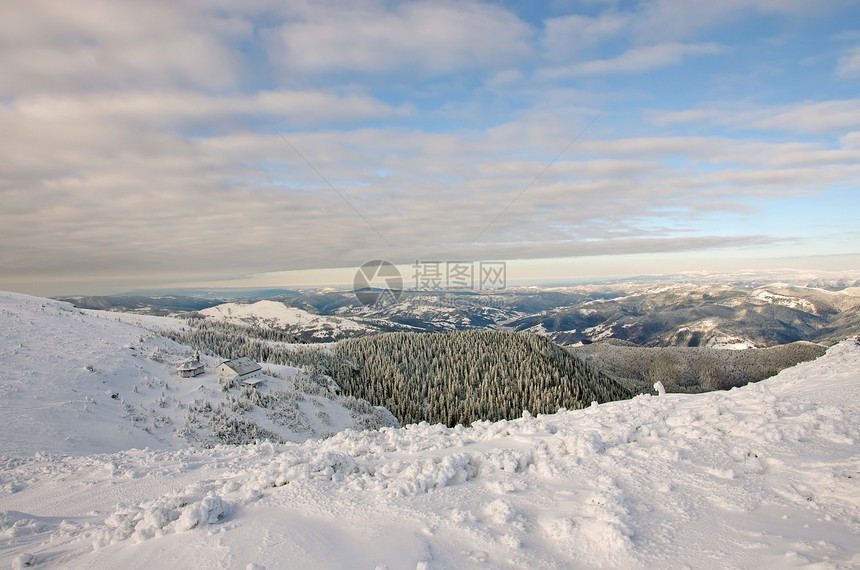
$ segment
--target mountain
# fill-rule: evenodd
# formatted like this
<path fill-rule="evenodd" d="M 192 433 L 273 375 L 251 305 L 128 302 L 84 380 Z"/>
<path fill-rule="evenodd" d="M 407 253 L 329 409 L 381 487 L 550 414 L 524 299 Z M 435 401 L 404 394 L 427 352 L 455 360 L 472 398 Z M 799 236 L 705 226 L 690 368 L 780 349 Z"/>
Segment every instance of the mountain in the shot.
<path fill-rule="evenodd" d="M 300 309 L 318 317 L 340 317 L 367 327 L 366 332 L 412 331 L 435 332 L 482 329 L 522 331 L 543 335 L 560 344 L 572 345 L 614 338 L 645 346 L 686 346 L 734 349 L 771 346 L 799 341 L 831 344 L 860 330 L 860 288 L 829 289 L 780 283 L 764 284 L 754 280 L 747 282 L 717 283 L 663 283 L 654 281 L 599 284 L 552 288 L 522 287 L 493 293 L 404 291 L 397 302 L 378 306 L 363 306 L 350 291 L 309 292 L 275 299 L 285 305 Z M 338 330 L 337 325 L 310 324 L 303 333 L 302 318 L 295 317 L 288 328 L 308 340 L 345 338 L 361 335 L 356 327 L 354 333 L 335 335 L 324 331 Z M 266 314 L 263 310 L 256 320 L 266 320 Z"/>
<path fill-rule="evenodd" d="M 128 449 L 84 455 L 33 453 L 46 440 L 39 431 L 20 430 L 19 414 L 46 420 L 76 393 L 66 391 L 51 410 L 4 409 L 3 447 L 16 440 L 28 453 L 0 458 L 0 566 L 75 569 L 181 567 L 282 568 L 668 568 L 853 568 L 860 562 L 860 345 L 851 339 L 831 347 L 824 357 L 782 371 L 776 377 L 725 392 L 644 396 L 559 413 L 449 428 L 425 423 L 376 431 L 348 431 L 299 443 L 269 443 L 173 449 Z M 113 318 L 82 313 L 44 301 L 5 298 L 0 318 L 14 324 L 12 337 L 2 329 L 4 374 L 11 372 L 23 403 L 63 387 L 53 375 L 79 374 L 89 361 L 109 372 L 111 362 L 125 362 L 130 342 L 137 350 L 145 323 L 123 326 Z M 52 434 L 90 435 L 87 422 L 113 401 L 108 395 Z M 127 361 L 153 371 L 145 358 Z M 81 322 L 88 322 L 86 336 L 76 332 Z"/>
<path fill-rule="evenodd" d="M 775 283 L 764 287 L 752 288 L 724 285 L 673 284 L 637 290 L 608 299 L 596 299 L 531 315 L 511 322 L 507 325 L 516 330 L 538 332 L 564 345 L 614 338 L 645 346 L 695 346 L 719 348 L 765 347 L 799 341 L 831 343 L 860 331 L 860 290 L 853 288 L 831 291 Z"/>
<path fill-rule="evenodd" d="M 166 316 L 177 313 L 196 311 L 210 307 L 220 303 L 220 301 L 187 296 L 171 295 L 152 296 L 136 295 L 113 295 L 111 296 L 81 296 L 59 297 L 58 300 L 71 303 L 77 307 L 97 310 L 118 311 L 140 314 L 150 314 L 160 316 Z"/>
<path fill-rule="evenodd" d="M 194 350 L 161 336 L 165 330 L 177 333 L 187 326 L 183 320 L 78 309 L 67 303 L 11 293 L 0 293 L 0 360 L 4 368 L 0 381 L 0 412 L 5 432 L 0 441 L 0 455 L 25 456 L 38 452 L 73 454 L 108 453 L 130 448 L 179 449 L 193 443 L 206 446 L 228 441 L 250 441 L 264 437 L 278 441 L 301 441 L 364 425 L 394 425 L 394 418 L 352 398 L 332 395 L 324 385 L 313 381 L 303 370 L 291 366 L 265 365 L 265 384 L 253 390 L 240 387 L 225 389 L 214 370 L 220 359 L 202 353 L 205 374 L 187 379 L 177 376 L 177 365 L 193 357 Z"/>
<path fill-rule="evenodd" d="M 199 311 L 201 316 L 234 323 L 242 323 L 271 328 L 278 328 L 294 334 L 298 337 L 318 341 L 330 341 L 351 336 L 366 334 L 379 331 L 374 327 L 359 323 L 353 320 L 334 316 L 315 315 L 301 309 L 286 306 L 281 302 L 266 300 L 248 304 L 228 303 L 219 305 Z"/>
<path fill-rule="evenodd" d="M 306 342 L 327 342 L 385 332 L 440 332 L 481 329 L 524 331 L 546 336 L 559 344 L 573 345 L 613 338 L 645 346 L 685 346 L 740 349 L 806 341 L 829 345 L 860 331 L 860 288 L 854 286 L 858 281 L 797 276 L 794 282 L 768 282 L 761 276 L 728 276 L 713 282 L 685 274 L 690 281 L 661 281 L 655 278 L 563 287 L 514 287 L 497 292 L 404 290 L 396 302 L 365 307 L 352 291 L 319 290 L 286 292 L 267 299 L 247 299 L 220 304 L 210 298 L 180 297 L 116 297 L 73 298 L 76 306 L 130 311 L 147 314 L 183 314 L 196 309 L 211 318 L 280 327 Z"/>

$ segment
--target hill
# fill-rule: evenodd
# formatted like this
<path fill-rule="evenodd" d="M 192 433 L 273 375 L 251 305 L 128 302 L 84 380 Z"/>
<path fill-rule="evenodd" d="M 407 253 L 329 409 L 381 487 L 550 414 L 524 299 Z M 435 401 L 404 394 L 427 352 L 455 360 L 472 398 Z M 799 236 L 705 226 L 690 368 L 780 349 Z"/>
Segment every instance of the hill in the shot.
<path fill-rule="evenodd" d="M 554 413 L 561 408 L 576 409 L 585 407 L 594 402 L 604 402 L 632 397 L 633 393 L 545 338 L 534 335 L 495 331 L 462 331 L 447 333 L 392 333 L 338 342 L 332 349 L 334 364 L 333 376 L 344 392 L 388 408 L 403 424 L 424 421 L 452 426 L 459 424 L 468 425 L 477 420 L 513 419 L 521 416 L 524 410 L 534 413 Z"/>
<path fill-rule="evenodd" d="M 728 350 L 700 347 L 643 347 L 612 339 L 566 348 L 572 353 L 584 359 L 602 372 L 616 379 L 637 393 L 649 393 L 656 382 L 661 382 L 666 390 L 673 392 L 700 392 L 708 390 L 724 390 L 769 378 L 784 369 L 821 356 L 826 351 L 822 345 L 801 341 L 762 349 Z"/>
<path fill-rule="evenodd" d="M 269 328 L 277 328 L 296 335 L 297 339 L 319 341 L 330 341 L 379 331 L 376 327 L 365 325 L 348 318 L 312 314 L 302 309 L 287 306 L 277 301 L 263 300 L 252 303 L 226 303 L 199 311 L 199 314 L 205 317 L 233 323 L 241 323 Z"/>
<path fill-rule="evenodd" d="M 265 364 L 265 384 L 253 390 L 238 386 L 226 389 L 213 371 L 220 359 L 213 355 L 201 354 L 207 373 L 193 378 L 179 378 L 175 366 L 192 357 L 194 349 L 163 337 L 166 331 L 179 335 L 188 324 L 179 319 L 77 309 L 68 303 L 10 293 L 0 293 L 0 360 L 4 368 L 0 381 L 0 418 L 4 426 L 0 455 L 25 456 L 38 452 L 82 454 L 114 452 L 128 448 L 179 449 L 192 443 L 205 446 L 225 442 L 244 442 L 264 438 L 280 441 L 300 441 L 363 425 L 392 425 L 394 419 L 363 402 L 331 394 L 327 387 L 296 366 Z"/>

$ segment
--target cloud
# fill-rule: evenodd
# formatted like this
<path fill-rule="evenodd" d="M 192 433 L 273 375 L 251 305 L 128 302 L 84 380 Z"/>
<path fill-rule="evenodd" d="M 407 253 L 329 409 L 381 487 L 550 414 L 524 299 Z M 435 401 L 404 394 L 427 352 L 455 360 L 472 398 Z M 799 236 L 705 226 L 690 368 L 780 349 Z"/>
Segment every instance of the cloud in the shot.
<path fill-rule="evenodd" d="M 406 117 L 414 111 L 410 104 L 402 104 L 395 107 L 362 93 L 337 93 L 319 90 L 281 90 L 261 91 L 251 94 L 211 95 L 198 91 L 155 90 L 141 91 L 136 90 L 91 92 L 83 94 L 61 94 L 18 98 L 7 107 L 26 120 L 90 123 L 105 121 L 152 129 L 182 130 L 194 126 L 212 131 L 241 129 L 242 121 L 252 118 L 258 121 L 260 114 L 277 125 L 291 128 L 387 118 Z"/>
<path fill-rule="evenodd" d="M 155 0 L 145 5 L 117 0 L 82 0 L 73 5 L 36 0 L 0 6 L 0 133 L 0 262 L 2 283 L 25 282 L 190 281 L 292 269 L 354 266 L 378 256 L 404 262 L 420 258 L 501 259 L 662 251 L 768 244 L 778 239 L 755 229 L 727 237 L 721 223 L 745 212 L 761 211 L 784 195 L 805 196 L 858 179 L 859 104 L 851 99 L 777 105 L 725 104 L 650 114 L 658 126 L 730 126 L 711 136 L 705 127 L 670 136 L 643 136 L 638 132 L 639 108 L 611 108 L 572 147 L 569 143 L 597 113 L 593 101 L 607 97 L 589 90 L 611 73 L 632 81 L 635 74 L 730 50 L 703 37 L 648 37 L 638 17 L 650 10 L 681 10 L 677 25 L 707 26 L 682 5 L 649 1 L 626 11 L 611 7 L 593 16 L 573 15 L 548 19 L 542 32 L 500 6 L 478 2 L 455 2 Z M 834 134 L 830 141 L 776 143 L 750 130 Z M 732 0 L 721 22 L 759 8 Z M 730 137 L 732 129 L 745 130 L 743 138 Z"/>
<path fill-rule="evenodd" d="M 637 4 L 633 34 L 641 41 L 676 40 L 694 36 L 705 30 L 710 29 L 757 14 L 809 19 L 823 16 L 845 3 L 843 0 L 725 0 L 717 2 L 710 0 L 651 0 Z"/>
<path fill-rule="evenodd" d="M 4 70 L 3 95 L 62 90 L 84 91 L 95 88 L 157 87 L 178 85 L 208 89 L 235 86 L 242 72 L 241 59 L 227 44 L 229 39 L 249 32 L 248 23 L 228 14 L 219 14 L 217 9 L 198 9 L 187 4 L 159 1 L 140 3 L 103 0 L 83 0 L 73 3 L 57 3 L 43 0 L 4 3 L 0 17 L 0 34 L 3 44 L 0 54 L 0 66 Z"/>
<path fill-rule="evenodd" d="M 860 127 L 860 99 L 835 99 L 823 101 L 809 101 L 785 105 L 757 106 L 750 105 L 714 104 L 712 108 L 677 111 L 657 111 L 651 113 L 652 120 L 659 125 L 694 123 L 725 125 L 737 128 L 810 133 L 843 133 Z"/>
<path fill-rule="evenodd" d="M 569 57 L 584 49 L 616 37 L 630 27 L 633 19 L 633 14 L 608 11 L 594 17 L 585 16 L 576 14 L 553 18 L 548 20 L 544 23 L 544 32 L 542 41 L 546 52 L 551 59 Z"/>
<path fill-rule="evenodd" d="M 838 77 L 845 78 L 851 78 L 860 77 L 860 46 L 855 46 L 840 57 L 837 64 L 836 73 Z"/>
<path fill-rule="evenodd" d="M 856 149 L 860 149 L 860 131 L 852 131 L 840 138 L 840 142 L 844 148 Z"/>
<path fill-rule="evenodd" d="M 540 76 L 545 79 L 555 79 L 587 75 L 630 73 L 643 73 L 654 69 L 679 63 L 689 56 L 718 54 L 725 51 L 725 47 L 715 43 L 693 44 L 682 44 L 673 42 L 637 47 L 629 50 L 613 58 L 584 61 L 564 66 L 557 66 L 542 70 Z"/>
<path fill-rule="evenodd" d="M 29 2 L 5 3 L 0 8 L 0 64 L 4 77 L 0 96 L 115 89 L 164 90 L 240 90 L 254 81 L 271 87 L 273 82 L 296 85 L 295 73 L 415 73 L 437 75 L 464 69 L 505 68 L 531 54 L 532 28 L 510 11 L 483 2 L 399 2 L 390 6 L 374 1 L 284 2 L 261 0 L 253 2 L 152 0 L 145 5 L 129 1 L 86 0 L 58 5 L 47 0 Z"/>
<path fill-rule="evenodd" d="M 762 243 L 770 239 L 761 236 L 719 237 L 685 229 L 700 211 L 732 211 L 740 197 L 747 203 L 796 177 L 822 184 L 856 175 L 857 171 L 802 172 L 796 169 L 774 174 L 772 164 L 787 149 L 763 143 L 741 147 L 732 139 L 679 137 L 581 141 L 575 152 L 559 161 L 492 226 L 487 225 L 524 189 L 566 143 L 551 116 L 529 115 L 503 128 L 435 134 L 406 128 L 323 130 L 290 133 L 290 143 L 338 189 L 334 192 L 276 135 L 265 129 L 189 137 L 161 125 L 143 129 L 153 111 L 145 105 L 121 105 L 121 121 L 114 106 L 85 105 L 62 116 L 62 105 L 22 105 L 3 111 L 4 131 L 17 130 L 22 136 L 0 142 L 0 165 L 7 176 L 0 186 L 5 207 L 0 219 L 0 263 L 18 276 L 107 279 L 118 274 L 158 280 L 210 278 L 288 269 L 348 266 L 379 256 L 401 261 L 445 255 L 473 259 L 606 254 L 652 250 L 668 251 Z M 746 176 L 707 176 L 698 170 L 701 164 L 742 160 L 753 164 Z M 353 207 L 384 235 L 388 245 L 354 212 Z M 827 152 L 827 148 L 792 148 L 800 159 L 805 151 Z M 178 105 L 181 110 L 194 116 L 193 105 Z M 676 157 L 686 157 L 690 166 L 677 165 Z"/>
<path fill-rule="evenodd" d="M 329 6 L 312 7 L 297 17 L 290 18 L 279 27 L 267 33 L 270 52 L 277 63 L 288 72 L 319 73 L 338 71 L 377 73 L 414 72 L 441 74 L 460 69 L 482 66 L 504 66 L 530 53 L 530 27 L 506 10 L 487 4 L 475 2 L 428 2 L 397 3 L 391 10 L 378 3 L 342 3 L 335 9 Z"/>
<path fill-rule="evenodd" d="M 590 132 L 514 202 L 516 198 L 594 114 L 589 109 L 533 106 L 508 123 L 490 128 L 435 133 L 409 126 L 362 126 L 285 130 L 289 145 L 263 123 L 236 123 L 259 108 L 284 122 L 331 112 L 343 118 L 397 116 L 404 111 L 363 95 L 283 91 L 227 96 L 178 91 L 71 94 L 22 98 L 0 108 L 0 129 L 11 135 L 0 141 L 0 194 L 5 208 L 0 213 L 0 264 L 16 277 L 108 280 L 118 275 L 161 281 L 217 278 L 287 269 L 351 266 L 377 256 L 406 261 L 443 255 L 474 259 L 607 254 L 659 248 L 665 250 L 763 243 L 768 237 L 717 238 L 703 228 L 690 232 L 690 222 L 713 212 L 732 212 L 756 200 L 771 200 L 787 188 L 809 192 L 859 176 L 857 151 L 810 144 L 778 144 L 703 136 L 601 138 Z M 337 189 L 336 193 L 289 147 L 293 145 Z M 384 235 L 381 241 L 353 208 Z M 712 172 L 728 165 L 729 173 Z M 507 212 L 489 225 L 511 203 Z"/>
<path fill-rule="evenodd" d="M 635 47 L 640 47 L 679 43 L 688 38 L 701 36 L 705 32 L 717 29 L 737 20 L 747 20 L 758 15 L 786 17 L 798 20 L 823 17 L 847 3 L 843 0 L 728 0 L 717 2 L 710 0 L 646 0 L 625 5 L 611 1 L 606 8 L 593 16 L 574 14 L 551 18 L 545 21 L 542 42 L 550 57 L 557 54 L 569 57 L 582 50 L 604 43 L 620 40 L 630 43 Z"/>
<path fill-rule="evenodd" d="M 851 100 L 834 100 L 785 106 L 765 111 L 760 118 L 753 122 L 753 126 L 763 129 L 770 129 L 811 132 L 843 132 L 847 129 L 860 127 L 860 98 Z"/>

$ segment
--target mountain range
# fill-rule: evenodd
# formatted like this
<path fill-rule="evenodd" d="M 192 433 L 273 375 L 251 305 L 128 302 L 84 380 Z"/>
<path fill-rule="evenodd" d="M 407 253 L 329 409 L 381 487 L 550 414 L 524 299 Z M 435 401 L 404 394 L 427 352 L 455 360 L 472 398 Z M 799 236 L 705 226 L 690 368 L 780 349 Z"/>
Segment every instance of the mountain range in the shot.
<path fill-rule="evenodd" d="M 285 329 L 304 342 L 327 342 L 385 332 L 439 332 L 480 329 L 534 332 L 566 346 L 614 338 L 647 347 L 676 346 L 724 348 L 767 347 L 801 340 L 829 345 L 860 331 L 860 282 L 808 279 L 793 283 L 738 279 L 719 283 L 638 281 L 545 288 L 524 286 L 491 293 L 405 290 L 396 302 L 379 306 L 364 306 L 351 291 L 317 290 L 283 293 L 264 299 L 250 297 L 232 300 L 177 296 L 131 297 L 63 297 L 79 307 L 130 311 L 148 314 L 185 314 L 197 312 L 203 317 Z"/>

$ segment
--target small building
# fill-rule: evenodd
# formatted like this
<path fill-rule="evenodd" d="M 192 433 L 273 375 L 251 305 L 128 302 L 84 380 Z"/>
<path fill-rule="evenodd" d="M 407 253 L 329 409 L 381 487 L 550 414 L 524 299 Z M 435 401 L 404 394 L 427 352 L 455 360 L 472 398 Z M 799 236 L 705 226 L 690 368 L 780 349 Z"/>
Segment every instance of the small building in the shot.
<path fill-rule="evenodd" d="M 200 361 L 199 352 L 196 352 L 194 358 L 181 363 L 177 368 L 177 372 L 180 376 L 185 378 L 198 376 L 204 373 L 205 369 L 204 365 Z"/>
<path fill-rule="evenodd" d="M 261 366 L 249 358 L 244 357 L 227 361 L 219 364 L 216 369 L 220 376 L 227 377 L 235 377 L 237 382 L 241 383 L 251 379 L 260 377 L 262 374 Z"/>
<path fill-rule="evenodd" d="M 260 377 L 252 378 L 243 381 L 243 384 L 252 388 L 258 389 L 264 386 L 264 378 Z"/>
<path fill-rule="evenodd" d="M 205 369 L 204 365 L 200 361 L 190 360 L 182 363 L 177 369 L 178 375 L 185 378 L 198 376 L 204 373 Z"/>

